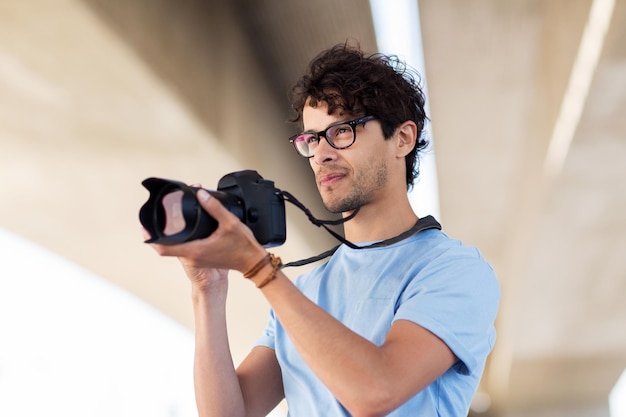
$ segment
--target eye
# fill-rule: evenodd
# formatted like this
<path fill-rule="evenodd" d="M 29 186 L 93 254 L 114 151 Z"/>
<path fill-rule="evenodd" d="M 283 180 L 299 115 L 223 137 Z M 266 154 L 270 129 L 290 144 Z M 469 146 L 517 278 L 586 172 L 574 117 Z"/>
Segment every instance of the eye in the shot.
<path fill-rule="evenodd" d="M 299 139 L 310 145 L 310 144 L 314 144 L 318 142 L 318 139 L 316 135 L 310 134 L 306 134 L 308 135 L 302 135 Z"/>
<path fill-rule="evenodd" d="M 350 126 L 346 124 L 342 124 L 342 125 L 335 126 L 329 129 L 328 132 L 329 136 L 330 136 L 334 139 L 341 139 L 351 137 L 352 133 L 352 130 Z"/>

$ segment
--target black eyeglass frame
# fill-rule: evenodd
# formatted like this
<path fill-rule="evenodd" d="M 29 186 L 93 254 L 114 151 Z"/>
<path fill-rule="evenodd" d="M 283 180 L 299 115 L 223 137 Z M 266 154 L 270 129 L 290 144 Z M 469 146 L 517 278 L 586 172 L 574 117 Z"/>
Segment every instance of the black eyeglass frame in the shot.
<path fill-rule="evenodd" d="M 345 149 L 353 145 L 356 140 L 356 127 L 361 124 L 364 124 L 369 121 L 377 119 L 375 116 L 365 116 L 359 118 L 347 121 L 340 121 L 332 124 L 323 130 L 318 132 L 304 132 L 294 135 L 289 138 L 289 142 L 293 145 L 298 155 L 308 159 L 313 158 L 314 153 L 308 156 L 302 154 L 298 148 L 296 142 L 297 138 L 305 134 L 312 134 L 317 140 L 319 142 L 321 137 L 323 137 L 331 147 L 338 150 Z M 353 134 L 352 142 L 345 146 L 336 146 L 332 141 L 328 139 L 327 132 L 334 127 L 347 124 L 351 127 Z"/>

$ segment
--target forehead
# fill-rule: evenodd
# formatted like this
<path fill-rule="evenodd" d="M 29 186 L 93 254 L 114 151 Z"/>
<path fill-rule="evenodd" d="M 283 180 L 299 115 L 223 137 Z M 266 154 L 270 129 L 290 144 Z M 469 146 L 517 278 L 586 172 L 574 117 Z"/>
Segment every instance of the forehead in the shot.
<path fill-rule="evenodd" d="M 324 129 L 334 122 L 345 120 L 346 116 L 344 112 L 338 111 L 330 115 L 328 113 L 328 105 L 324 102 L 318 101 L 314 107 L 310 105 L 310 100 L 307 100 L 302 112 L 303 130 L 306 131 L 319 131 Z"/>

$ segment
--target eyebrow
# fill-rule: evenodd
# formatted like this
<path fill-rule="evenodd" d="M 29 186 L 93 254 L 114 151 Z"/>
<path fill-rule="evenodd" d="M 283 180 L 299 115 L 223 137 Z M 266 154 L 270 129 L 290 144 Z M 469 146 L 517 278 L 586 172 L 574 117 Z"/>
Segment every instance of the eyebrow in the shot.
<path fill-rule="evenodd" d="M 324 128 L 320 130 L 310 129 L 305 130 L 300 133 L 316 133 L 323 132 L 329 128 L 333 126 L 348 122 L 349 121 L 351 121 L 351 119 L 346 119 L 344 120 L 339 120 L 328 125 Z"/>

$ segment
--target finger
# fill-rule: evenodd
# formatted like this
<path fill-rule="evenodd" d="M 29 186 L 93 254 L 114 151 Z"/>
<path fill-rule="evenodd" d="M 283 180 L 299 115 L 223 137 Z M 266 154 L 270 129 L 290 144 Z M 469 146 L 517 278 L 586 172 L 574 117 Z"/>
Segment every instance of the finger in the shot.
<path fill-rule="evenodd" d="M 218 223 L 222 223 L 222 221 L 231 220 L 234 215 L 229 210 L 224 207 L 220 201 L 215 198 L 211 196 L 209 192 L 203 189 L 201 189 L 196 193 L 198 201 L 205 211 L 215 219 Z"/>
<path fill-rule="evenodd" d="M 149 245 L 161 256 L 176 257 L 187 256 L 192 252 L 189 248 L 190 246 L 197 245 L 199 241 L 195 240 L 194 241 L 186 242 L 173 245 L 153 244 L 155 243 Z"/>

